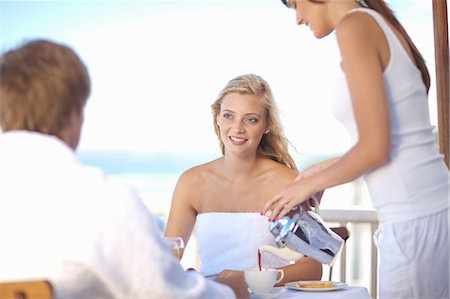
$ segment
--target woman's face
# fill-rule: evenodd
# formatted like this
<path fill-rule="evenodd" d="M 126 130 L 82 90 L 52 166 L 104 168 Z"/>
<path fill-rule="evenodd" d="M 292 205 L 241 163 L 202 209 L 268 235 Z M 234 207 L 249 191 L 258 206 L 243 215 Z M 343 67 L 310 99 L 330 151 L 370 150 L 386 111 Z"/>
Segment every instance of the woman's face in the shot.
<path fill-rule="evenodd" d="M 317 38 L 322 38 L 326 36 L 334 30 L 328 21 L 327 16 L 327 1 L 315 0 L 312 1 L 308 0 L 288 0 L 287 2 L 290 8 L 294 9 L 296 12 L 296 20 L 298 25 L 304 25 L 308 26 L 315 36 Z"/>
<path fill-rule="evenodd" d="M 262 104 L 257 97 L 253 95 L 234 93 L 229 93 L 223 98 L 219 114 L 216 119 L 220 129 L 220 137 L 224 145 L 225 153 L 234 153 L 240 155 L 256 154 L 260 142 L 267 128 L 266 111 Z"/>

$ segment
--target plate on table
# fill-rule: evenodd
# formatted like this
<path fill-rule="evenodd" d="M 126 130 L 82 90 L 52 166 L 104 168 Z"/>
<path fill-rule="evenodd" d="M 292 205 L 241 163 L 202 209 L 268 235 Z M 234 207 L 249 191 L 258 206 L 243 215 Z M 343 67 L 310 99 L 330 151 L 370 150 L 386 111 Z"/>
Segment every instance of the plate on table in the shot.
<path fill-rule="evenodd" d="M 321 292 L 338 290 L 346 287 L 347 285 L 348 284 L 342 282 L 326 281 L 297 281 L 293 282 L 285 283 L 285 287 L 291 289 L 303 291 L 316 292 Z"/>
<path fill-rule="evenodd" d="M 275 287 L 268 293 L 255 293 L 251 292 L 250 295 L 250 299 L 271 299 L 278 298 L 285 290 L 285 288 L 279 287 Z"/>

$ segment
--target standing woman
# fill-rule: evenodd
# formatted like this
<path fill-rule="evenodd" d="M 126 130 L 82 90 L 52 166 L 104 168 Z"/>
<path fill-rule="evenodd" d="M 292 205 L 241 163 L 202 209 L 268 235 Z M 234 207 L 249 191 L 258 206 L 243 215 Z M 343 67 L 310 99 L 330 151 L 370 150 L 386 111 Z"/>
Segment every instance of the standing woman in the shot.
<path fill-rule="evenodd" d="M 341 66 L 345 78 L 332 107 L 334 113 L 347 129 L 353 142 L 351 149 L 341 157 L 315 165 L 303 172 L 289 185 L 266 202 L 262 211 L 272 210 L 271 220 L 284 215 L 295 206 L 306 201 L 317 191 L 352 181 L 363 175 L 381 224 L 376 236 L 380 256 L 379 277 L 380 298 L 449 298 L 449 229 L 448 225 L 449 191 L 449 172 L 435 143 L 429 117 L 427 95 L 430 84 L 430 78 L 423 58 L 404 29 L 383 0 L 282 0 L 285 5 L 295 10 L 298 25 L 304 24 L 310 27 L 316 38 L 322 38 L 335 31 L 342 59 Z"/>

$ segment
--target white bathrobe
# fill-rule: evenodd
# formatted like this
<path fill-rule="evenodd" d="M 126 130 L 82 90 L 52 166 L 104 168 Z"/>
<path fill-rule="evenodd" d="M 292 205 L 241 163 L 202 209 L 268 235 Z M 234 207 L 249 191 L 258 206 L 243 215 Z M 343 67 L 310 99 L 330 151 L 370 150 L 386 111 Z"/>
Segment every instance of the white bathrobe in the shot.
<path fill-rule="evenodd" d="M 0 135 L 0 280 L 39 278 L 49 279 L 54 285 L 57 298 L 234 298 L 234 293 L 229 287 L 207 280 L 195 273 L 185 272 L 180 264 L 166 249 L 161 240 L 155 219 L 141 201 L 129 188 L 106 179 L 99 170 L 80 165 L 73 151 L 57 138 L 42 134 L 26 132 L 11 132 Z"/>

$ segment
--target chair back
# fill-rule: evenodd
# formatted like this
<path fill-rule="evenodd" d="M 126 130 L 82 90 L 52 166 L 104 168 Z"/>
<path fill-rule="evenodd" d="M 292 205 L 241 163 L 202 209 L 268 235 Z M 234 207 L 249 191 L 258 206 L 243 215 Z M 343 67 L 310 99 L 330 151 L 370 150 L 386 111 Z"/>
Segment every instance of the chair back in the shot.
<path fill-rule="evenodd" d="M 341 226 L 337 227 L 330 227 L 330 229 L 340 236 L 345 242 L 349 237 L 350 235 L 348 228 L 345 226 Z"/>
<path fill-rule="evenodd" d="M 339 226 L 337 227 L 330 227 L 330 229 L 336 233 L 338 235 L 346 242 L 349 237 L 350 237 L 350 233 L 347 227 L 345 226 Z M 340 259 L 341 266 L 344 266 L 345 268 L 346 258 L 346 253 L 345 244 L 344 242 L 344 247 L 342 251 Z M 328 280 L 330 281 L 332 280 L 333 268 L 334 267 L 330 267 Z M 345 281 L 345 275 L 344 277 L 344 283 Z M 342 276 L 341 279 L 342 281 Z"/>
<path fill-rule="evenodd" d="M 52 286 L 50 282 L 46 280 L 34 280 L 32 281 L 16 281 L 0 282 L 0 299 L 53 299 L 53 290 Z"/>

